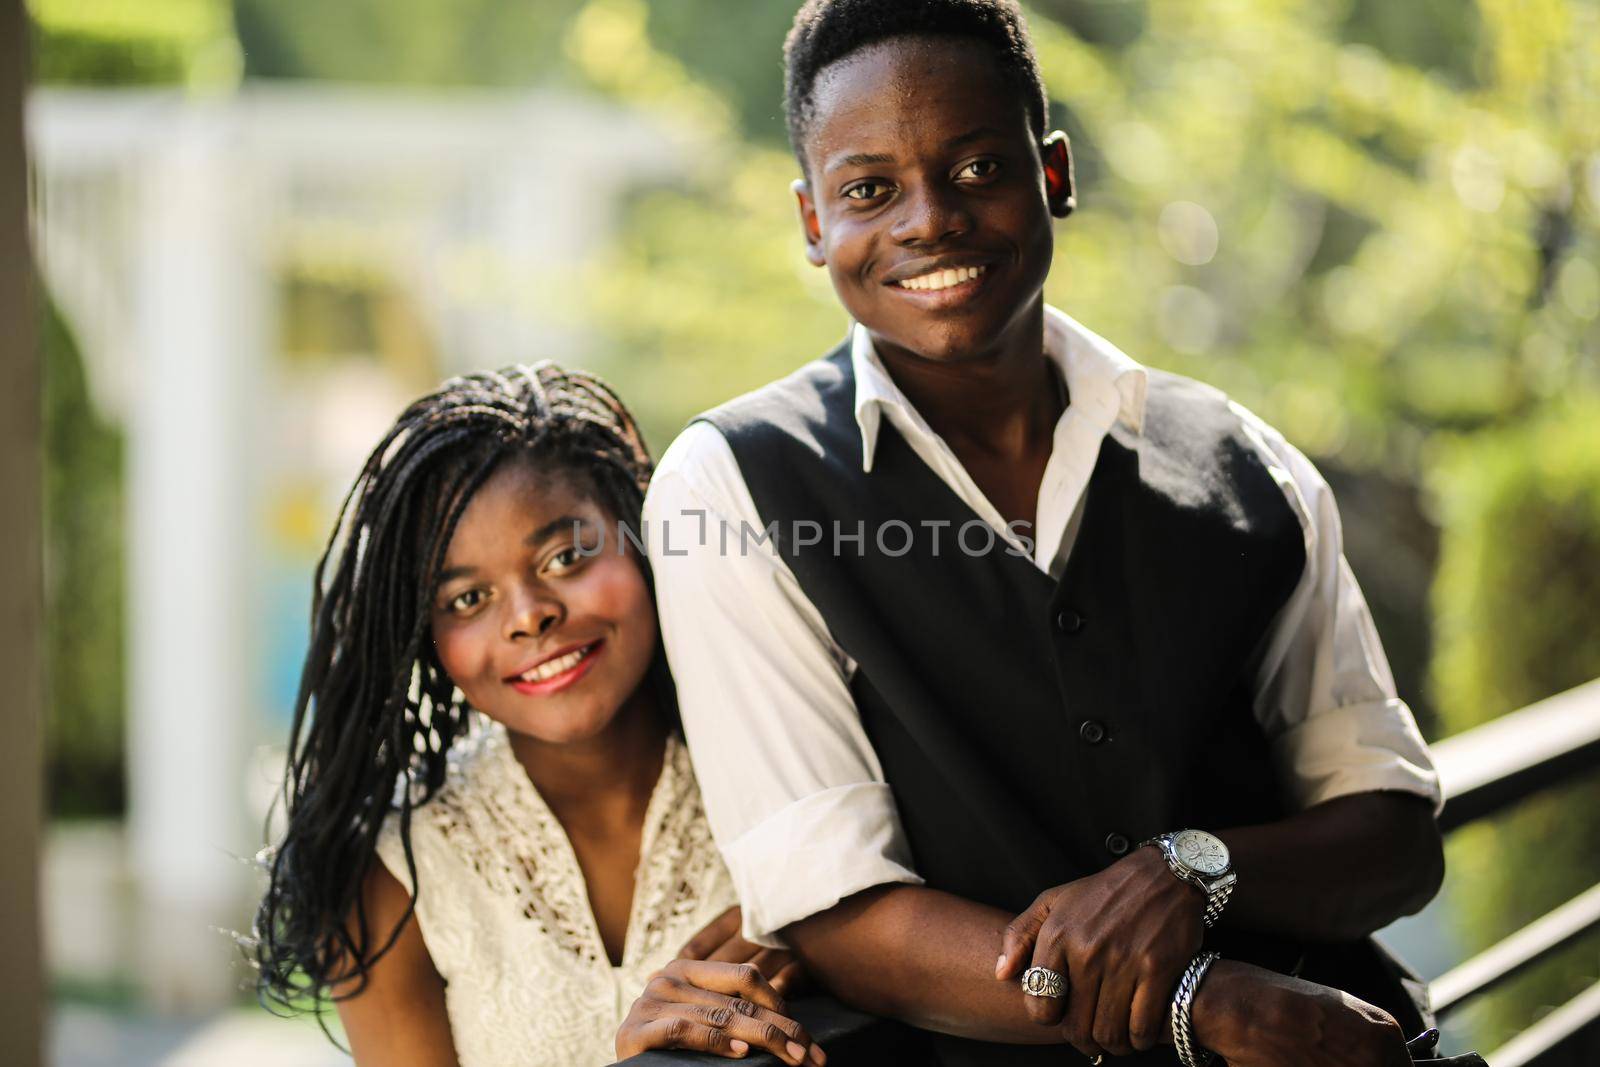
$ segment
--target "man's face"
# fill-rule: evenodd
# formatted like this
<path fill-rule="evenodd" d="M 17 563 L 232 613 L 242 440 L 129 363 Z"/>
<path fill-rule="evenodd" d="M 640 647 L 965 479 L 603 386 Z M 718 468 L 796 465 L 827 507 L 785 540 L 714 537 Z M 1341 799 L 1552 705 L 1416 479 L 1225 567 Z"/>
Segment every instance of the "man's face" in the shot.
<path fill-rule="evenodd" d="M 797 186 L 811 261 L 825 266 L 846 310 L 869 330 L 880 350 L 945 363 L 983 358 L 1003 348 L 1039 306 L 1053 251 L 1051 209 L 1040 152 L 1020 93 L 1003 79 L 986 44 L 957 38 L 898 37 L 869 46 L 822 70 L 813 89 L 815 108 L 804 146 L 809 178 Z"/>

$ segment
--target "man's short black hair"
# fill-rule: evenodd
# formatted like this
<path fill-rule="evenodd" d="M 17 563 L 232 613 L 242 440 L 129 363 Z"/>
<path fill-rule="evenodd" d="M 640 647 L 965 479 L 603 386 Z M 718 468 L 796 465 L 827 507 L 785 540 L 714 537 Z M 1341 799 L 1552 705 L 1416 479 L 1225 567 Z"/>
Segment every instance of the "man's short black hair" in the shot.
<path fill-rule="evenodd" d="M 830 64 L 864 47 L 892 37 L 918 34 L 973 38 L 992 48 L 1002 77 L 1014 85 L 1026 108 L 1036 136 L 1042 139 L 1047 125 L 1048 99 L 1024 19 L 1015 0 L 807 0 L 797 14 L 784 46 L 786 68 L 785 115 L 791 145 L 804 168 L 804 141 L 813 111 L 813 89 L 817 75 Z"/>

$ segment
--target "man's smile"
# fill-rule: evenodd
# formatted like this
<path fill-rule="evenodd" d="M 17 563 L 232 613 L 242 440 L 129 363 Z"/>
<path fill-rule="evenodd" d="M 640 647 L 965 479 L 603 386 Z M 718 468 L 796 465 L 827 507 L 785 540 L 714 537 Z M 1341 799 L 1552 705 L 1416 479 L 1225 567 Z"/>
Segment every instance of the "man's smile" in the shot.
<path fill-rule="evenodd" d="M 980 267 L 962 267 L 951 269 L 936 270 L 894 283 L 905 289 L 931 291 L 946 289 L 979 277 L 986 268 Z"/>
<path fill-rule="evenodd" d="M 893 292 L 924 310 L 934 311 L 950 308 L 967 302 L 982 293 L 999 266 L 999 260 L 992 255 L 966 253 L 931 257 L 919 257 L 896 267 L 887 274 L 884 285 Z"/>

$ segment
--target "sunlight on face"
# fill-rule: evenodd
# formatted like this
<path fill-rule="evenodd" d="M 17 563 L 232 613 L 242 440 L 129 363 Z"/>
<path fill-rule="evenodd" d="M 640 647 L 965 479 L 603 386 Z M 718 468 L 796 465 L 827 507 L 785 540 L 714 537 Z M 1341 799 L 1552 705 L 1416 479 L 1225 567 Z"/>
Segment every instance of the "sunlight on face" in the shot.
<path fill-rule="evenodd" d="M 432 634 L 441 664 L 471 705 L 514 731 L 553 745 L 585 740 L 603 734 L 646 676 L 658 639 L 653 601 L 632 550 L 621 550 L 615 520 L 571 477 L 538 472 L 528 461 L 511 461 L 499 468 L 472 498 L 451 540 L 431 609 Z"/>

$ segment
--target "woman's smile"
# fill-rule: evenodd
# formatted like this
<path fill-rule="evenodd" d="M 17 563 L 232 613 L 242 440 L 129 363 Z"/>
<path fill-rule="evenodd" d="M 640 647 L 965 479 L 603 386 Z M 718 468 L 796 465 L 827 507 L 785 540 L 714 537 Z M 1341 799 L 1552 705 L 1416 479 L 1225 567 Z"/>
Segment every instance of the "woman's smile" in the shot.
<path fill-rule="evenodd" d="M 605 639 L 598 639 L 589 643 L 560 650 L 544 657 L 528 668 L 509 677 L 506 682 L 520 693 L 530 696 L 541 696 L 560 691 L 576 684 L 587 674 L 604 649 Z"/>
<path fill-rule="evenodd" d="M 600 533 L 615 522 L 594 500 L 588 488 L 570 477 L 543 475 L 515 461 L 495 472 L 473 496 L 448 546 L 433 618 L 433 634 L 440 663 L 473 707 L 520 734 L 552 745 L 584 741 L 603 735 L 645 677 L 656 648 L 657 636 L 653 602 L 637 560 Z"/>

